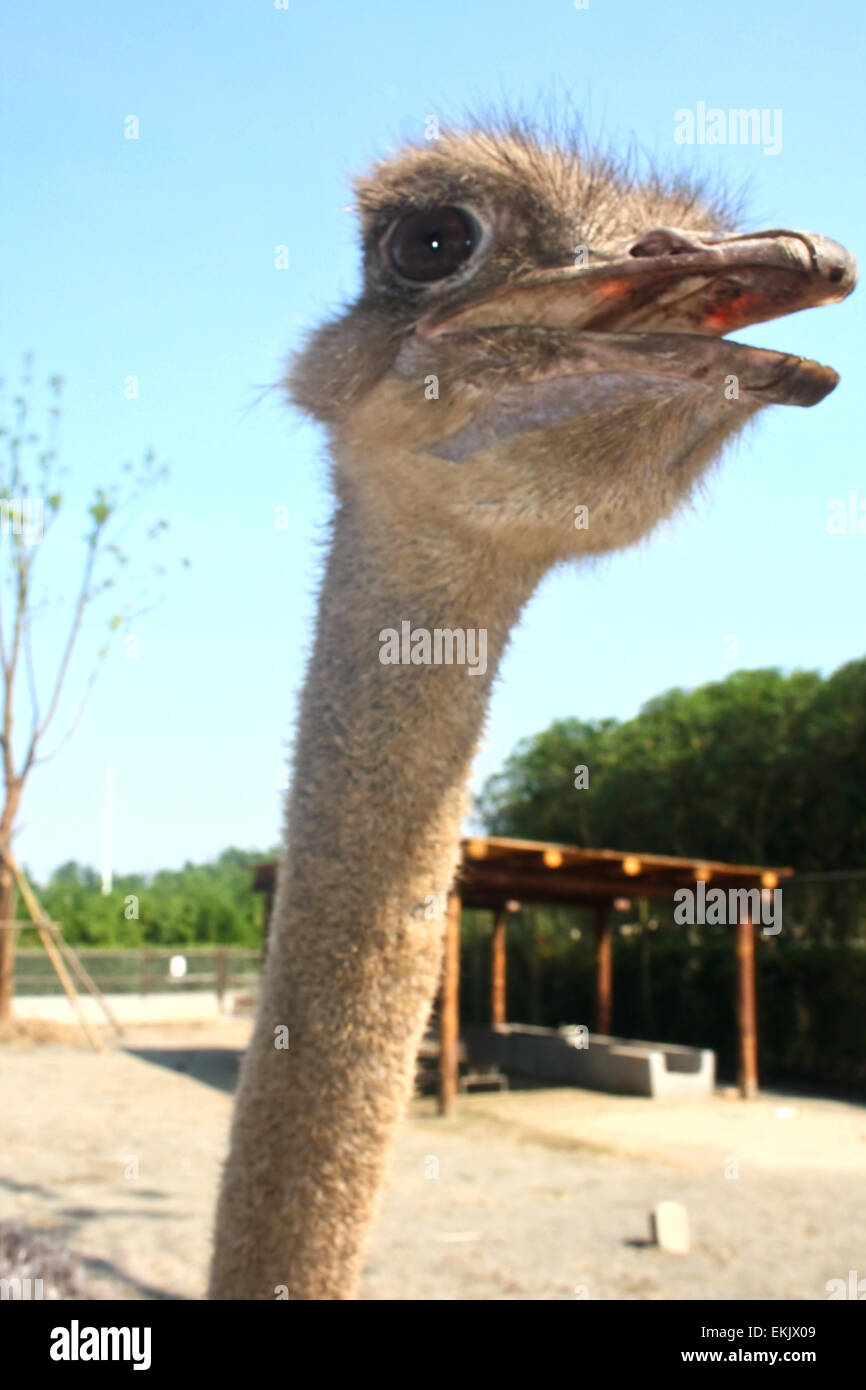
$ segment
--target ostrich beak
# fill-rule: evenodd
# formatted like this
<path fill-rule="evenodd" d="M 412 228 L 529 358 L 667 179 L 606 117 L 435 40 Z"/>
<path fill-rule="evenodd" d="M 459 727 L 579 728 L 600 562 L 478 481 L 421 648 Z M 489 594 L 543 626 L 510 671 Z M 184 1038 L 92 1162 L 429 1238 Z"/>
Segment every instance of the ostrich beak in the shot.
<path fill-rule="evenodd" d="M 816 234 L 778 230 L 720 238 L 700 238 L 668 228 L 647 235 L 624 255 L 591 264 L 530 272 L 487 296 L 451 310 L 435 309 L 417 324 L 417 343 L 457 346 L 470 340 L 520 342 L 521 330 L 547 330 L 556 360 L 520 379 L 535 383 L 595 376 L 689 383 L 720 391 L 733 376 L 740 392 L 761 402 L 810 406 L 822 400 L 839 382 L 835 371 L 810 359 L 730 342 L 722 336 L 743 327 L 846 298 L 858 281 L 854 257 L 837 243 Z"/>

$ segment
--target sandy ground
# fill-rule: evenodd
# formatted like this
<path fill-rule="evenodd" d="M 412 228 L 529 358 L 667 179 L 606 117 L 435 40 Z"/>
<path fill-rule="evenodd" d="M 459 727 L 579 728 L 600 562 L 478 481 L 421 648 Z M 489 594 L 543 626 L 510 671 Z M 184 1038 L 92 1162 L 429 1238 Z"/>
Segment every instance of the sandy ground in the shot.
<path fill-rule="evenodd" d="M 456 1117 L 442 1122 L 427 1099 L 416 1103 L 401 1136 L 361 1294 L 369 1300 L 678 1299 L 824 1299 L 827 1280 L 866 1271 L 866 1106 L 764 1093 L 751 1105 L 717 1096 L 706 1102 L 665 1103 L 562 1089 L 463 1096 Z M 128 1028 L 123 1044 L 100 1056 L 70 1041 L 0 1048 L 0 1218 L 56 1231 L 85 1261 L 90 1285 L 98 1298 L 201 1298 L 205 1284 L 212 1214 L 231 1110 L 231 1092 L 249 1023 L 234 1020 L 217 1025 Z M 663 1198 L 686 1203 L 693 1249 L 685 1256 L 666 1255 L 648 1242 L 648 1212 Z"/>

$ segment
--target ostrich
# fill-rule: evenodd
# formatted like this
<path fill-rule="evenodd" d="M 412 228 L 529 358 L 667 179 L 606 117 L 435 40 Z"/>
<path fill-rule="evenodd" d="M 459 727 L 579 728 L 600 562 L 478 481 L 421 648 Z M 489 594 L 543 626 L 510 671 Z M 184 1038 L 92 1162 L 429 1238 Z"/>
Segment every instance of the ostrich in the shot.
<path fill-rule="evenodd" d="M 685 501 L 724 445 L 766 404 L 814 405 L 834 388 L 838 376 L 815 361 L 723 340 L 730 330 L 846 297 L 857 279 L 853 258 L 831 240 L 799 232 L 734 233 L 723 206 L 682 183 L 634 179 L 623 166 L 518 123 L 453 130 L 427 146 L 407 146 L 357 183 L 365 278 L 358 302 L 316 332 L 289 371 L 287 389 L 295 404 L 329 427 L 335 506 L 314 644 L 299 714 L 286 835 L 256 1027 L 243 1065 L 217 1215 L 210 1297 L 218 1299 L 346 1299 L 354 1296 L 396 1126 L 408 1103 L 417 1051 L 440 974 L 446 900 L 457 862 L 465 789 L 493 683 L 513 626 L 545 572 L 561 562 L 621 549 L 639 540 Z M 486 668 L 428 660 L 435 630 L 486 634 Z M 394 662 L 383 657 L 386 636 L 407 623 L 411 649 Z"/>

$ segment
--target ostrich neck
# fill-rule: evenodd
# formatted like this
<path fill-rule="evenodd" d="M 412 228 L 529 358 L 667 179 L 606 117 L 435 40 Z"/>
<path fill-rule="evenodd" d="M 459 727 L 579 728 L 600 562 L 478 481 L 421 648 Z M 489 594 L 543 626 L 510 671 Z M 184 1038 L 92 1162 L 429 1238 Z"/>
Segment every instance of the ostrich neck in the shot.
<path fill-rule="evenodd" d="M 281 869 L 257 1026 L 243 1067 L 218 1215 L 211 1297 L 344 1299 L 354 1292 L 394 1133 L 411 1093 L 417 1051 L 439 978 L 446 898 L 456 865 L 466 780 L 484 718 L 492 681 L 511 628 L 540 575 L 491 565 L 491 558 L 422 519 L 388 516 L 388 499 L 368 508 L 346 497 L 339 506 L 319 607 L 317 634 L 301 705 L 286 828 L 289 853 Z M 383 664 L 383 631 L 404 635 L 407 621 L 423 656 L 418 632 L 473 630 L 477 671 L 465 664 Z M 481 628 L 486 632 L 486 671 L 481 669 Z M 289 1048 L 276 1046 L 287 1030 Z"/>
<path fill-rule="evenodd" d="M 388 516 L 368 520 L 363 511 L 343 506 L 338 513 L 319 609 L 316 640 L 301 704 L 292 792 L 288 806 L 287 833 L 293 876 L 304 875 L 311 893 L 332 881 L 334 860 L 341 864 L 342 901 L 352 900 L 354 929 L 377 920 L 383 897 L 394 895 L 405 904 L 408 886 L 416 882 L 428 892 L 439 854 L 438 834 L 444 830 L 450 852 L 459 827 L 463 788 L 487 709 L 491 683 L 515 619 L 526 596 L 519 578 L 492 592 L 487 556 L 462 550 L 458 542 L 435 533 L 420 539 L 416 529 Z M 441 661 L 451 643 L 440 640 L 440 662 L 424 660 L 435 653 L 436 632 L 461 633 L 469 661 L 463 664 Z"/>

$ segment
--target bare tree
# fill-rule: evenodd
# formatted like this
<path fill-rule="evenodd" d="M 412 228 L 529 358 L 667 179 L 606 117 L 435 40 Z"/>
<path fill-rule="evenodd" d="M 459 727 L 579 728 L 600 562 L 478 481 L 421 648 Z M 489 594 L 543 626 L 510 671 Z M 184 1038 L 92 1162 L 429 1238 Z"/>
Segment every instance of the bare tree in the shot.
<path fill-rule="evenodd" d="M 136 582 L 120 540 L 126 527 L 140 514 L 137 505 L 145 492 L 167 476 L 168 468 L 149 450 L 139 465 L 123 464 L 121 481 L 108 487 L 96 486 L 87 509 L 79 581 L 71 596 L 65 577 L 59 603 L 67 608 L 50 678 L 38 671 L 34 651 L 34 621 L 54 603 L 34 596 L 35 572 L 51 533 L 63 507 L 57 444 L 61 410 L 62 378 L 53 375 L 48 382 L 47 425 L 41 434 L 30 426 L 32 363 L 29 357 L 24 362 L 20 389 L 9 399 L 0 381 L 0 685 L 0 752 L 3 792 L 0 813 L 0 924 L 13 920 L 17 894 L 7 853 L 15 833 L 27 780 L 34 767 L 55 755 L 77 727 L 93 685 L 109 651 L 111 633 L 118 635 L 152 606 L 145 587 L 119 605 L 116 599 L 97 627 L 99 634 L 72 715 L 53 747 L 46 749 L 45 741 L 60 711 L 75 653 L 95 636 L 86 626 L 88 611 L 117 586 L 122 571 L 126 590 Z M 0 1023 L 10 1016 L 13 993 L 15 931 L 0 925 Z M 147 540 L 156 540 L 168 526 L 161 518 L 146 528 Z M 27 734 L 15 739 L 16 718 L 24 706 L 27 712 Z M 159 566 L 151 574 L 166 573 Z"/>

